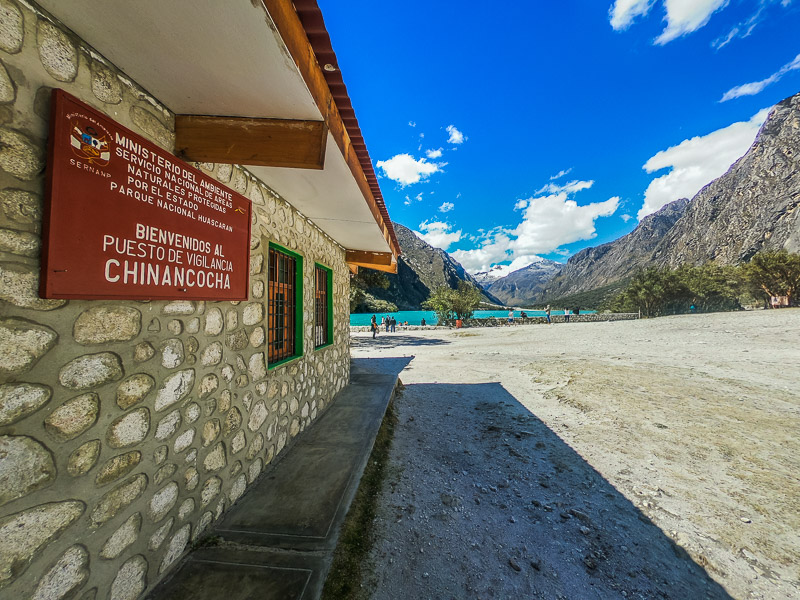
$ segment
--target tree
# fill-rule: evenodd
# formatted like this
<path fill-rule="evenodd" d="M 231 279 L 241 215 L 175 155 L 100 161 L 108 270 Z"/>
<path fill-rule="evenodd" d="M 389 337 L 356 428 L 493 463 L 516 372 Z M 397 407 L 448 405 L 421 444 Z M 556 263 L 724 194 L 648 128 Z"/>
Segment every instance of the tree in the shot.
<path fill-rule="evenodd" d="M 350 312 L 356 312 L 361 306 L 367 310 L 373 308 L 377 309 L 376 300 L 367 293 L 367 289 L 373 288 L 386 289 L 390 286 L 389 280 L 384 273 L 375 270 L 363 268 L 359 268 L 358 273 L 351 276 L 350 284 Z M 384 306 L 379 307 L 381 312 L 393 312 L 398 309 L 394 304 L 382 301 Z"/>
<path fill-rule="evenodd" d="M 764 294 L 769 306 L 769 298 L 773 296 L 788 296 L 790 305 L 800 289 L 800 255 L 781 250 L 776 252 L 764 252 L 756 254 L 744 268 L 745 278 L 750 285 Z"/>
<path fill-rule="evenodd" d="M 475 309 L 481 304 L 482 300 L 481 294 L 478 288 L 464 281 L 459 281 L 458 289 L 454 291 L 453 304 L 453 311 L 456 315 L 456 319 L 466 319 L 471 318 Z"/>
<path fill-rule="evenodd" d="M 666 268 L 650 267 L 639 271 L 633 276 L 626 289 L 617 298 L 614 303 L 614 310 L 633 311 L 640 311 L 646 317 L 679 312 L 679 304 L 688 302 L 691 293 L 676 272 Z"/>
<path fill-rule="evenodd" d="M 436 312 L 437 317 L 440 322 L 447 319 L 466 319 L 471 317 L 474 311 L 482 301 L 480 291 L 475 287 L 464 281 L 460 281 L 456 290 L 445 286 L 437 287 L 430 295 L 428 299 L 422 303 L 422 307 Z"/>
<path fill-rule="evenodd" d="M 454 314 L 452 310 L 452 295 L 454 290 L 446 286 L 442 286 L 436 288 L 430 295 L 428 299 L 421 304 L 424 309 L 434 311 L 439 322 L 453 318 Z"/>
<path fill-rule="evenodd" d="M 723 266 L 711 263 L 700 266 L 683 266 L 676 271 L 679 279 L 688 290 L 691 297 L 689 305 L 679 306 L 677 312 L 687 312 L 690 306 L 694 304 L 696 312 L 732 311 L 741 309 L 739 298 L 742 287 L 741 276 L 737 267 Z"/>

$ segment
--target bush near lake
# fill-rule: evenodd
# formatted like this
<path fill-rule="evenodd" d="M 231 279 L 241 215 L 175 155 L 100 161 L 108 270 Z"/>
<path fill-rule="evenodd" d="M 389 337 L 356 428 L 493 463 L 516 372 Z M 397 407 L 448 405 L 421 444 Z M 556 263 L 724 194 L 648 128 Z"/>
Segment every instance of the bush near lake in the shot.
<path fill-rule="evenodd" d="M 631 279 L 625 289 L 611 301 L 600 308 L 619 312 L 638 312 L 647 317 L 696 312 L 713 312 L 739 310 L 745 305 L 763 303 L 765 308 L 770 307 L 770 298 L 774 296 L 788 296 L 791 306 L 800 287 L 800 255 L 781 251 L 759 253 L 748 262 L 735 266 L 722 266 L 712 263 L 699 266 L 682 266 L 675 269 L 652 267 L 639 270 Z"/>
<path fill-rule="evenodd" d="M 460 281 L 456 290 L 445 286 L 436 288 L 422 305 L 423 309 L 435 311 L 439 322 L 449 319 L 466 319 L 471 318 L 473 313 L 483 301 L 480 290 L 464 281 Z"/>

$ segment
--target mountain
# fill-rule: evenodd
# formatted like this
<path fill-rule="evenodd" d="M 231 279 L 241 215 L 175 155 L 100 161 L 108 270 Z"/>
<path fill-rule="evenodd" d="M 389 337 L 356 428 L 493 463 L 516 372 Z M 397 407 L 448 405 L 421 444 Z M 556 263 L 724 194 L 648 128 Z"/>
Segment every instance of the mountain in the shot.
<path fill-rule="evenodd" d="M 534 303 L 550 280 L 557 275 L 564 265 L 547 259 L 542 259 L 521 269 L 515 271 L 503 277 L 490 282 L 486 288 L 488 292 L 503 301 L 506 305 L 515 306 Z"/>
<path fill-rule="evenodd" d="M 750 149 L 723 175 L 703 188 L 690 200 L 678 200 L 643 219 L 633 232 L 613 242 L 584 250 L 571 257 L 560 274 L 552 280 L 541 296 L 545 299 L 554 299 L 611 285 L 628 277 L 638 268 L 651 265 L 675 267 L 684 264 L 702 264 L 712 260 L 725 266 L 748 260 L 759 251 L 785 249 L 791 252 L 800 252 L 800 133 L 800 93 L 781 102 L 773 108 Z"/>
<path fill-rule="evenodd" d="M 411 230 L 400 224 L 395 222 L 394 227 L 401 249 L 401 254 L 398 259 L 398 274 L 386 274 L 390 284 L 387 290 L 371 288 L 367 291 L 375 298 L 393 303 L 401 310 L 419 310 L 423 301 L 427 300 L 431 292 L 438 287 L 445 286 L 457 288 L 459 281 L 465 281 L 480 288 L 478 282 L 466 271 L 464 267 L 443 250 L 433 247 L 421 239 Z M 482 294 L 486 303 L 503 304 L 495 297 L 483 289 Z"/>
<path fill-rule="evenodd" d="M 489 286 L 496 281 L 506 276 L 505 273 L 507 267 L 503 265 L 495 265 L 487 271 L 478 272 L 472 275 L 473 277 L 483 289 L 488 289 Z"/>
<path fill-rule="evenodd" d="M 583 249 L 568 260 L 559 274 L 548 283 L 542 297 L 546 298 L 559 298 L 602 287 L 630 276 L 639 268 L 652 262 L 652 254 L 675 224 L 682 217 L 690 203 L 688 199 L 680 199 L 666 205 L 656 212 L 643 218 L 637 227 L 630 233 L 614 241 L 595 247 Z"/>
<path fill-rule="evenodd" d="M 658 264 L 674 266 L 686 263 L 697 264 L 712 260 L 726 265 L 748 260 L 758 251 L 785 249 L 790 252 L 800 252 L 800 213 L 797 209 L 800 204 L 800 93 L 775 105 L 750 150 L 732 166 L 727 173 L 707 186 L 696 195 L 681 218 L 666 236 L 654 253 L 654 261 Z"/>

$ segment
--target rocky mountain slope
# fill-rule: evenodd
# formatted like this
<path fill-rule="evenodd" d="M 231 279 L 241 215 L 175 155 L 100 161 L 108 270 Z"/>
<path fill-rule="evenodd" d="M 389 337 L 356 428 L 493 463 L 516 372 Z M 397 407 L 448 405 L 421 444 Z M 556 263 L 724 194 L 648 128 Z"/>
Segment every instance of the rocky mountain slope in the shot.
<path fill-rule="evenodd" d="M 684 214 L 689 203 L 689 199 L 681 199 L 668 204 L 655 213 L 645 217 L 634 231 L 612 242 L 582 250 L 569 259 L 559 274 L 547 284 L 542 297 L 547 298 L 557 298 L 602 287 L 631 275 L 640 267 L 651 262 L 653 252 L 659 245 L 664 237 Z"/>
<path fill-rule="evenodd" d="M 791 252 L 800 252 L 800 213 L 797 209 L 800 204 L 800 93 L 783 101 L 774 107 L 750 150 L 724 175 L 707 186 L 696 195 L 681 218 L 663 239 L 653 256 L 656 263 L 674 266 L 685 263 L 697 264 L 712 260 L 725 264 L 734 264 L 748 259 L 761 250 L 774 250 L 785 249 Z"/>
<path fill-rule="evenodd" d="M 419 310 L 422 302 L 426 300 L 434 289 L 441 286 L 457 288 L 459 281 L 466 281 L 473 285 L 480 287 L 477 281 L 466 271 L 464 267 L 443 250 L 433 247 L 418 237 L 409 229 L 398 223 L 393 223 L 402 251 L 398 261 L 398 274 L 387 274 L 390 284 L 387 290 L 371 288 L 368 292 L 376 298 L 394 303 L 401 310 Z M 503 304 L 489 292 L 483 291 L 484 298 L 488 303 Z"/>
<path fill-rule="evenodd" d="M 501 300 L 507 305 L 511 306 L 529 304 L 535 302 L 549 282 L 558 274 L 564 265 L 547 259 L 542 259 L 504 277 L 490 282 L 486 288 L 488 292 Z"/>
<path fill-rule="evenodd" d="M 584 250 L 571 257 L 560 274 L 552 280 L 543 293 L 543 298 L 552 299 L 595 289 L 626 278 L 638 268 L 649 265 L 674 267 L 683 264 L 700 264 L 711 261 L 726 265 L 746 261 L 759 251 L 785 249 L 791 252 L 800 251 L 800 162 L 800 93 L 783 101 L 774 107 L 749 151 L 722 176 L 709 184 L 690 200 L 678 200 L 645 218 L 633 232 L 613 242 Z"/>

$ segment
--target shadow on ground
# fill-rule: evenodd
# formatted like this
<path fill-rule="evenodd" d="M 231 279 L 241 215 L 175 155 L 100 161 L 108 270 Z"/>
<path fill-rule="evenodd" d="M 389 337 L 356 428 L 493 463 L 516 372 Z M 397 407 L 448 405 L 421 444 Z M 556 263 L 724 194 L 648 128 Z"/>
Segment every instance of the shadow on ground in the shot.
<path fill-rule="evenodd" d="M 641 598 L 730 600 L 730 595 L 642 512 L 533 413 L 497 383 L 478 384 L 409 384 L 396 404 L 398 417 L 391 462 L 401 475 L 387 482 L 382 501 L 389 509 L 379 529 L 372 557 L 374 571 L 368 583 L 373 600 L 437 596 L 465 598 Z"/>
<path fill-rule="evenodd" d="M 244 495 L 226 490 L 226 494 L 235 504 L 219 519 L 177 569 L 156 587 L 147 598 L 157 600 L 318 600 L 339 536 L 340 528 L 355 493 L 381 423 L 397 383 L 397 375 L 414 357 L 380 359 L 356 359 L 352 364 L 350 384 L 343 389 L 309 428 L 289 442 L 288 446 L 266 467 Z"/>
<path fill-rule="evenodd" d="M 412 355 L 407 357 L 367 358 L 359 358 L 351 359 L 351 377 L 363 374 L 378 374 L 389 375 L 397 377 L 416 356 Z"/>
<path fill-rule="evenodd" d="M 401 334 L 384 333 L 379 335 L 374 339 L 370 336 L 351 336 L 351 347 L 357 349 L 373 347 L 384 349 L 405 346 L 433 346 L 449 344 L 451 342 L 444 340 L 435 338 L 419 337 Z"/>

